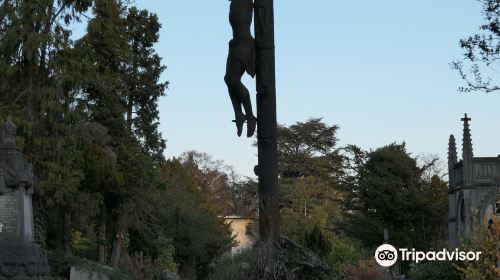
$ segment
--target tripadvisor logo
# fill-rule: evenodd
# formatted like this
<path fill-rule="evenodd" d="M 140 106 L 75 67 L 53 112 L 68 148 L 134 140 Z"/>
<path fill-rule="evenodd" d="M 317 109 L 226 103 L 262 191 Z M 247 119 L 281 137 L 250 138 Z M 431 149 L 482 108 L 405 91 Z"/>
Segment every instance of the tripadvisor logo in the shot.
<path fill-rule="evenodd" d="M 375 259 L 380 266 L 387 267 L 394 265 L 398 259 L 398 253 L 396 249 L 396 248 L 389 244 L 384 244 L 380 246 L 376 249 L 375 255 Z"/>
<path fill-rule="evenodd" d="M 375 252 L 375 259 L 380 266 L 387 267 L 392 266 L 397 262 L 398 258 L 403 261 L 411 261 L 417 263 L 425 260 L 428 261 L 478 261 L 482 252 L 471 252 L 460 251 L 457 249 L 450 251 L 445 249 L 438 251 L 431 251 L 425 252 L 412 249 L 401 248 L 398 250 L 393 246 L 389 244 L 380 245 Z"/>

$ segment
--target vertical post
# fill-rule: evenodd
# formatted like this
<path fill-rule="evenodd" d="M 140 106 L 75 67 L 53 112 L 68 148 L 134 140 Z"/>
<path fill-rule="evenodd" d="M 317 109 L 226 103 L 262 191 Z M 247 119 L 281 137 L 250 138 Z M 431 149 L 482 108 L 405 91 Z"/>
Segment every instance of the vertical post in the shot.
<path fill-rule="evenodd" d="M 257 109 L 258 129 L 257 133 L 258 155 L 258 165 L 255 169 L 255 173 L 259 178 L 259 223 L 260 241 L 264 243 L 276 240 L 279 236 L 279 229 L 278 174 L 277 133 L 276 100 L 275 71 L 274 23 L 274 19 L 273 0 L 255 0 L 255 24 L 254 22 L 256 45 L 256 77 L 257 99 Z"/>

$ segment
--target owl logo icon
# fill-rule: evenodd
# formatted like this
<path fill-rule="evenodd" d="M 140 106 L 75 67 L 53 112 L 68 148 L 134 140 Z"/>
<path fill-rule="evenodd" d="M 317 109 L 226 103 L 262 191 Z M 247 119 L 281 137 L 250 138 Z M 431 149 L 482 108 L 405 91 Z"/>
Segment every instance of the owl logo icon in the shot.
<path fill-rule="evenodd" d="M 384 267 L 388 267 L 394 265 L 397 261 L 398 257 L 398 253 L 396 248 L 393 246 L 389 244 L 384 244 L 380 246 L 379 246 L 375 252 L 375 259 L 378 264 Z"/>

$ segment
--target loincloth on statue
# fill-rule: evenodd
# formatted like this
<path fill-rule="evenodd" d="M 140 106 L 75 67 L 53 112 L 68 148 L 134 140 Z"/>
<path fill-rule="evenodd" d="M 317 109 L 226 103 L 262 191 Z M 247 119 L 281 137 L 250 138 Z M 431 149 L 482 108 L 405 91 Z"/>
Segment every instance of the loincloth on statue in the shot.
<path fill-rule="evenodd" d="M 229 42 L 229 54 L 236 58 L 243 66 L 245 70 L 250 76 L 254 77 L 256 72 L 255 67 L 255 40 L 251 37 L 247 38 L 243 38 L 233 39 Z"/>

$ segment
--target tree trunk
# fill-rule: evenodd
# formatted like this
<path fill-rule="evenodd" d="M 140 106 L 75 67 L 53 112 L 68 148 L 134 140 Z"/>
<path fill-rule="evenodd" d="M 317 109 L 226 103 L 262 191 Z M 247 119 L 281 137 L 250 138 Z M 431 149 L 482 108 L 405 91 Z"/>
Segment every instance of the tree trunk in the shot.
<path fill-rule="evenodd" d="M 101 223 L 99 230 L 98 251 L 98 262 L 101 264 L 105 265 L 106 263 L 106 249 L 105 245 L 106 239 L 106 220 L 105 215 L 103 215 Z"/>
<path fill-rule="evenodd" d="M 126 120 L 127 126 L 130 132 L 132 129 L 132 123 L 133 107 L 133 103 L 131 99 L 131 96 L 129 96 L 130 101 L 129 99 L 127 106 L 127 113 Z"/>
<path fill-rule="evenodd" d="M 307 218 L 307 200 L 304 200 L 304 218 Z"/>
<path fill-rule="evenodd" d="M 196 264 L 194 258 L 195 257 L 190 257 L 189 261 L 182 266 L 179 272 L 181 279 L 187 279 L 191 280 L 192 279 L 196 279 Z"/>
<path fill-rule="evenodd" d="M 255 0 L 255 23 L 254 23 L 256 42 L 256 77 L 257 99 L 257 109 L 258 129 L 257 133 L 258 155 L 258 165 L 255 169 L 255 173 L 259 178 L 259 224 L 260 240 L 265 243 L 275 240 L 279 237 L 279 218 L 278 169 L 277 136 L 276 97 L 275 74 L 274 24 L 273 0 Z"/>
<path fill-rule="evenodd" d="M 63 234 L 64 238 L 63 243 L 64 241 L 64 251 L 67 257 L 71 255 L 71 234 L 72 236 L 71 227 L 71 213 L 67 210 L 64 214 L 63 230 L 64 232 Z"/>

